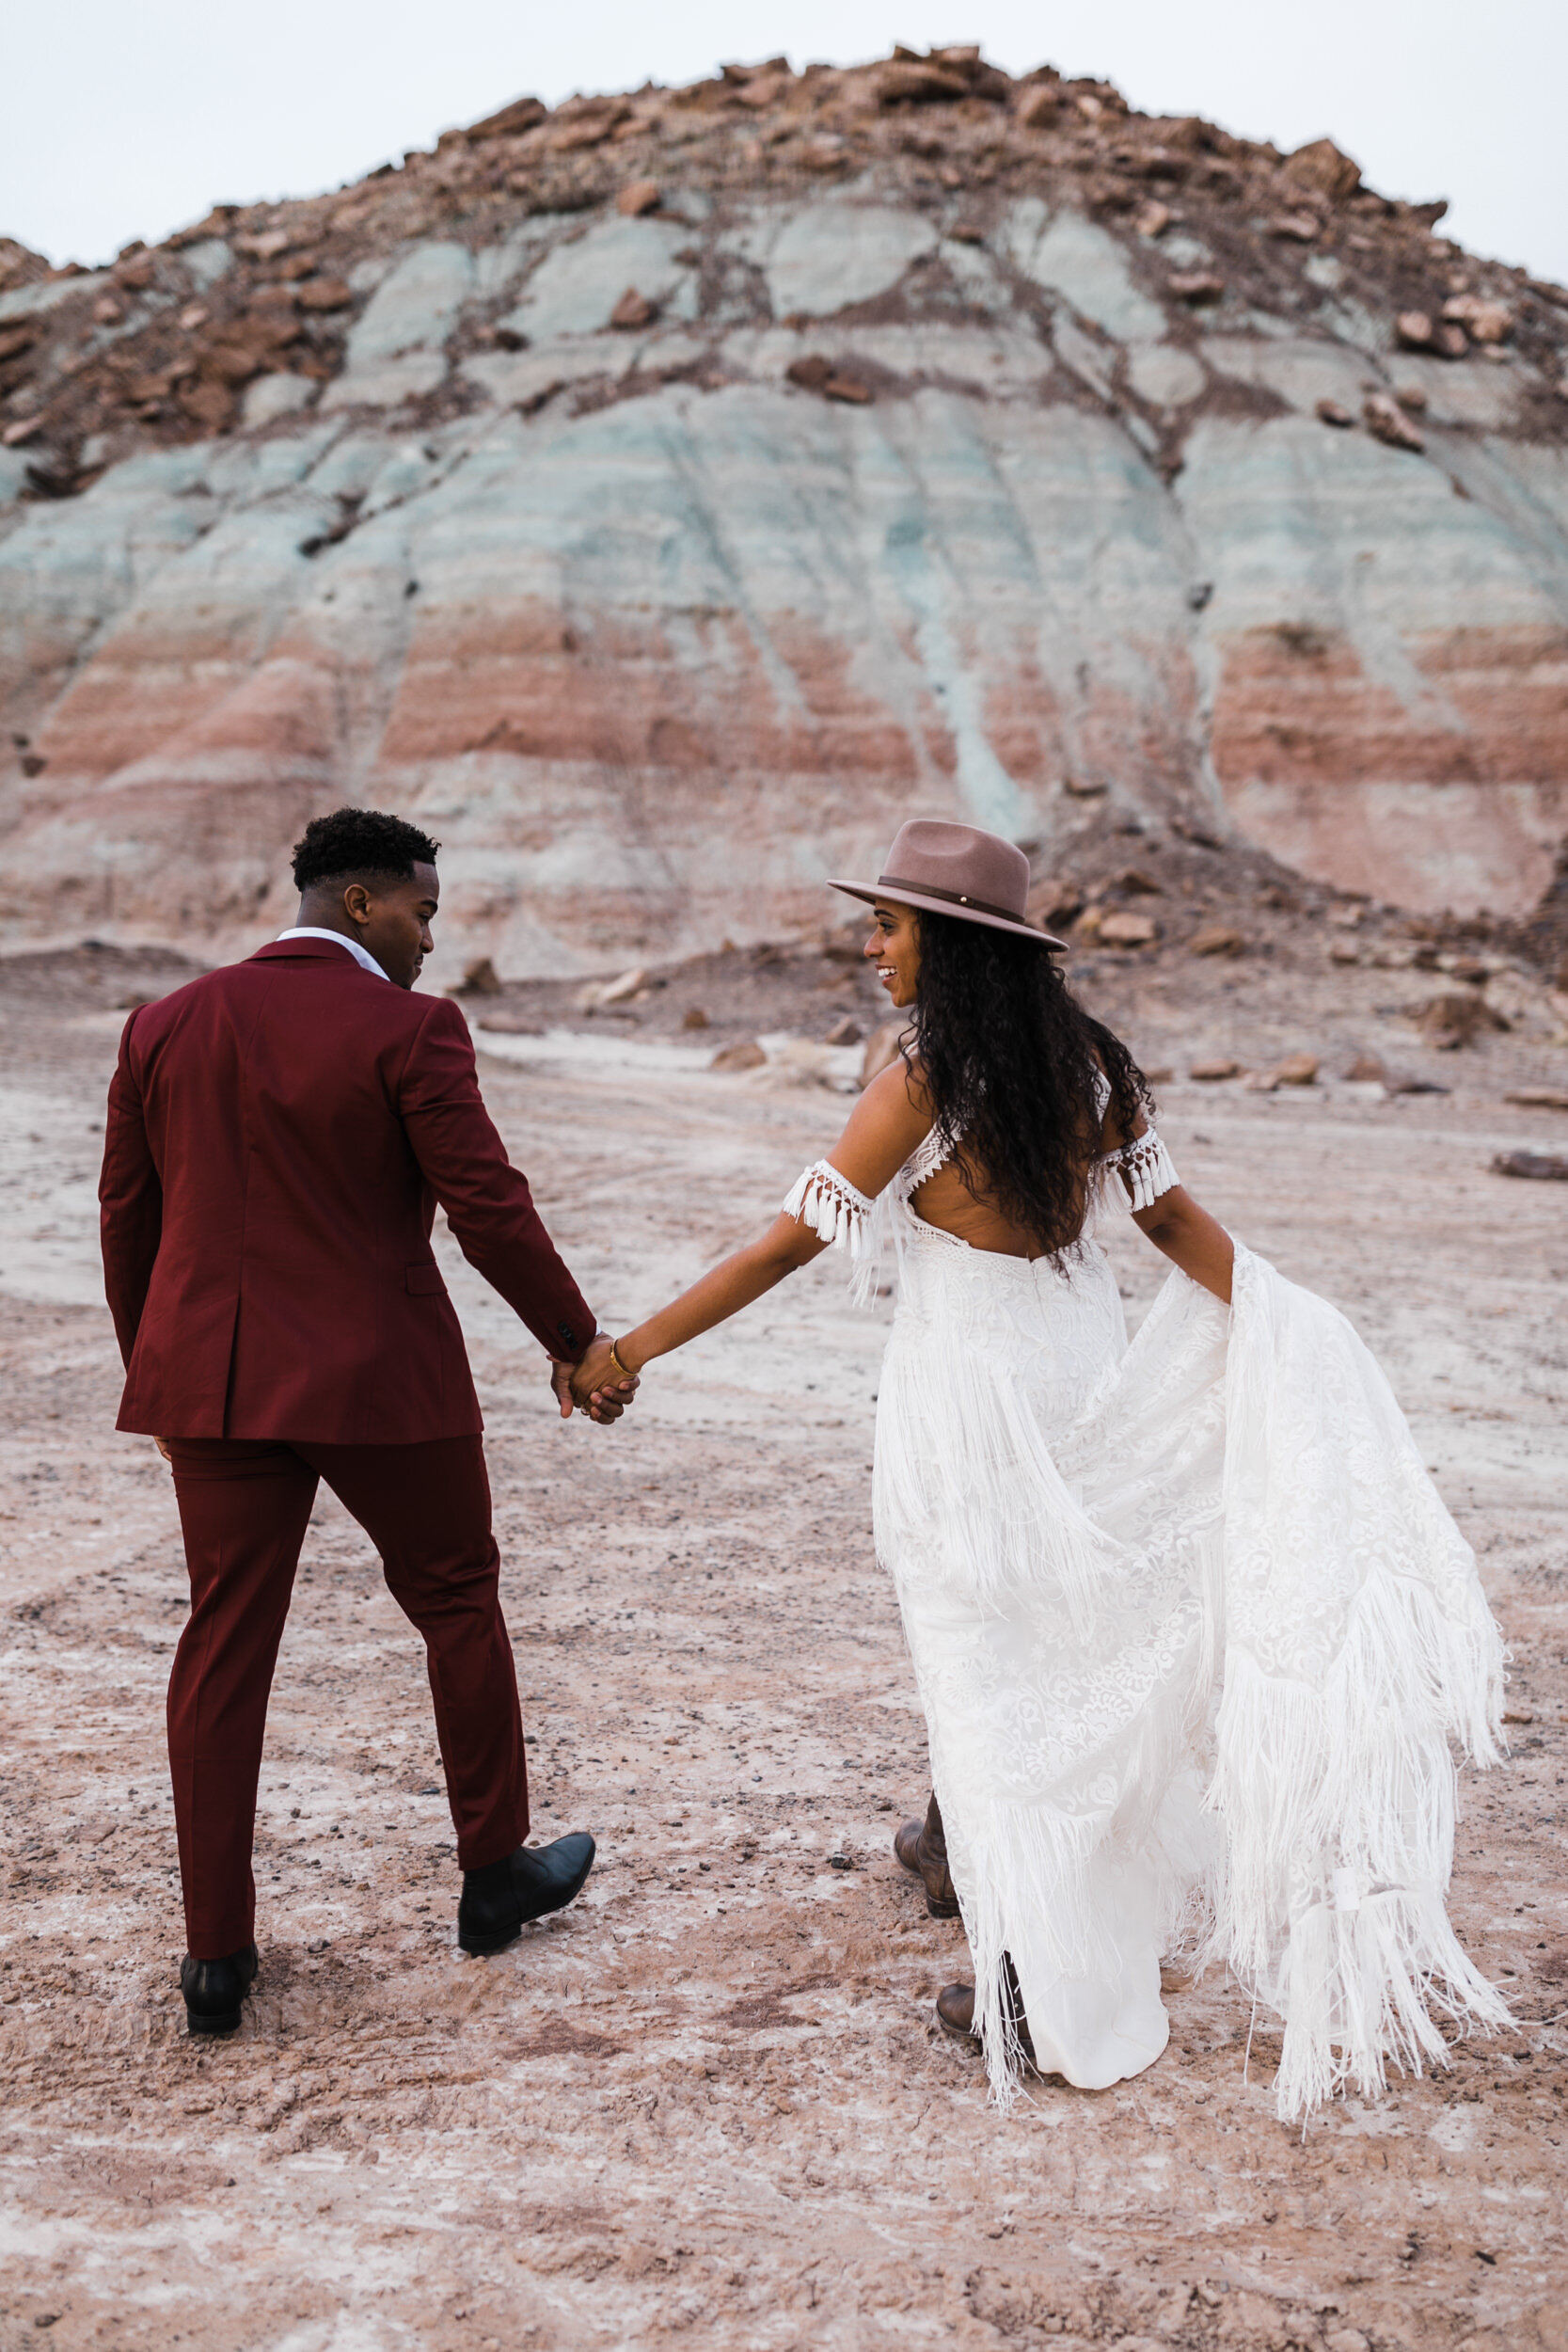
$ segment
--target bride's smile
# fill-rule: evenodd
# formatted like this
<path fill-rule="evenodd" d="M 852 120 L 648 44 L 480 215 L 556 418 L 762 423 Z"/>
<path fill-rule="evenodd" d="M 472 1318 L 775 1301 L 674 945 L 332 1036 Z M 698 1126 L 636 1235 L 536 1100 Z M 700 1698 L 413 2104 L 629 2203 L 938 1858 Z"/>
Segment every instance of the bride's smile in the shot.
<path fill-rule="evenodd" d="M 895 1009 L 905 1009 L 917 1000 L 920 957 L 918 923 L 911 908 L 890 901 L 879 901 L 874 908 L 874 927 L 863 953 L 875 963 L 879 979 Z"/>

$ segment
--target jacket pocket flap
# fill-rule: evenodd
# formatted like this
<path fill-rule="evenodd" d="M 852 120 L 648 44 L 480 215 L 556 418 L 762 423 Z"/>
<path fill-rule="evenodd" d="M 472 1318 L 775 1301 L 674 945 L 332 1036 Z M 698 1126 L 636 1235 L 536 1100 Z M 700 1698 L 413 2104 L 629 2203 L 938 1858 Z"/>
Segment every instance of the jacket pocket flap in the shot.
<path fill-rule="evenodd" d="M 406 1289 L 410 1294 L 418 1295 L 445 1295 L 447 1287 L 438 1266 L 433 1263 L 407 1266 L 405 1273 Z"/>

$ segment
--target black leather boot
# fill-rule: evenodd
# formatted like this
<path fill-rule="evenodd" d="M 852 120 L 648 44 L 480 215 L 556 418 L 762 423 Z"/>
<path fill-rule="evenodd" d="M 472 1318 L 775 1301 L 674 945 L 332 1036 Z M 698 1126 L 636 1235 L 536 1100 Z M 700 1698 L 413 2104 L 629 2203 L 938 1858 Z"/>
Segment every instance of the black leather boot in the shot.
<path fill-rule="evenodd" d="M 462 1949 L 476 1956 L 499 1952 L 515 1939 L 524 1925 L 564 1906 L 578 1895 L 590 1872 L 596 1851 L 593 1836 L 578 1832 L 539 1848 L 519 1847 L 500 1862 L 465 1873 L 458 1917 L 458 1940 Z"/>
<path fill-rule="evenodd" d="M 906 1821 L 895 1835 L 895 1853 L 901 1866 L 922 1880 L 926 1889 L 927 1913 L 934 1918 L 958 1917 L 959 1907 L 948 1869 L 944 1830 L 935 1793 L 931 1795 L 925 1822 Z"/>
<path fill-rule="evenodd" d="M 224 1958 L 198 1960 L 187 1953 L 181 1963 L 181 1983 L 186 2009 L 188 2031 L 192 2034 L 221 2036 L 235 2032 L 241 2022 L 241 2005 L 258 1974 L 259 1959 L 256 1946 L 252 1944 Z"/>

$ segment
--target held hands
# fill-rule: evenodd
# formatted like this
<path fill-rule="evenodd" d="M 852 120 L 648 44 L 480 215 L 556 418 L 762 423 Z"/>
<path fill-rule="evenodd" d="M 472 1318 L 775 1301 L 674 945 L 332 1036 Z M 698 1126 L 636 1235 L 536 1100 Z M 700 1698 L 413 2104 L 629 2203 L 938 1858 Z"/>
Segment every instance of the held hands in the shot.
<path fill-rule="evenodd" d="M 607 1333 L 594 1337 L 579 1364 L 551 1359 L 551 1385 L 560 1404 L 562 1418 L 569 1418 L 578 1409 L 595 1422 L 609 1424 L 619 1419 L 637 1392 L 641 1381 L 635 1376 L 618 1377 L 611 1361 L 612 1342 Z"/>

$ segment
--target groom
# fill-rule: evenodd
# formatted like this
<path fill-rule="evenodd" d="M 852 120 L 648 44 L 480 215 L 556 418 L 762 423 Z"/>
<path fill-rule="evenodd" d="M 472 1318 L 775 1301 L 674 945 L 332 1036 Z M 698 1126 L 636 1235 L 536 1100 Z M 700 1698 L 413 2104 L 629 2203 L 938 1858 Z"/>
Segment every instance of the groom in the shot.
<path fill-rule="evenodd" d="M 378 1548 L 390 1592 L 422 1635 L 463 1881 L 457 1940 L 469 1953 L 492 1953 L 581 1890 L 595 1851 L 586 1834 L 531 1850 L 522 1726 L 511 1647 L 502 1617 L 481 1419 L 460 1327 L 429 1241 L 437 1200 L 465 1255 L 512 1307 L 551 1359 L 563 1414 L 570 1414 L 569 1375 L 594 1341 L 595 1323 L 482 1104 L 467 1023 L 447 998 L 414 994 L 438 905 L 437 843 L 397 817 L 348 807 L 309 823 L 293 855 L 298 923 L 245 962 L 216 970 L 130 1017 L 111 1086 L 100 1196 L 106 1291 L 128 1374 L 118 1428 L 154 1436 L 172 1465 L 192 1592 L 167 1693 L 168 1738 L 188 1947 L 180 1976 L 192 2033 L 231 2032 L 257 1968 L 251 1846 L 268 1693 L 304 1534 L 323 1479 Z M 596 1401 L 593 1418 L 614 1421 L 632 1384 Z"/>

